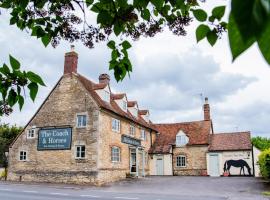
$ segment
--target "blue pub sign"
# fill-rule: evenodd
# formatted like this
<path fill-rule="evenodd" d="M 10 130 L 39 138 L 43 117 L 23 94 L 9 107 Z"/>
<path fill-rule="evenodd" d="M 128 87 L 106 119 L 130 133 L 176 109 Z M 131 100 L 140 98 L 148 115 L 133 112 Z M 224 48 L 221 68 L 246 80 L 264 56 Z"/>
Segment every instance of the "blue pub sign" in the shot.
<path fill-rule="evenodd" d="M 38 144 L 37 149 L 40 150 L 66 150 L 71 149 L 72 133 L 72 128 L 68 127 L 69 128 L 47 128 L 41 129 L 39 130 L 38 139 Z"/>

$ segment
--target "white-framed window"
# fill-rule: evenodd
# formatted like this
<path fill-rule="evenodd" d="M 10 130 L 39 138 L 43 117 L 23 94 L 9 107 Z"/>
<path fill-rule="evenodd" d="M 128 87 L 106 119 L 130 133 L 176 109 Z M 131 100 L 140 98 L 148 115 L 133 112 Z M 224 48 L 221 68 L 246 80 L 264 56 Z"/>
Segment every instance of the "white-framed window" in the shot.
<path fill-rule="evenodd" d="M 189 139 L 185 134 L 183 131 L 179 131 L 179 132 L 176 136 L 176 146 L 182 146 L 186 145 L 189 141 Z"/>
<path fill-rule="evenodd" d="M 111 161 L 114 162 L 120 162 L 121 159 L 120 154 L 120 148 L 119 147 L 113 146 L 111 149 Z"/>
<path fill-rule="evenodd" d="M 112 130 L 116 132 L 120 132 L 120 128 L 121 124 L 120 125 L 120 120 L 113 118 L 112 119 Z"/>
<path fill-rule="evenodd" d="M 135 135 L 135 126 L 134 125 L 130 125 L 130 135 L 133 136 Z"/>
<path fill-rule="evenodd" d="M 127 102 L 125 101 L 123 101 L 123 110 L 127 111 Z"/>
<path fill-rule="evenodd" d="M 86 114 L 77 114 L 77 127 L 81 128 L 82 127 L 86 127 L 87 122 L 87 118 Z"/>
<path fill-rule="evenodd" d="M 104 90 L 104 99 L 106 102 L 110 102 L 110 92 L 106 90 Z"/>
<path fill-rule="evenodd" d="M 141 139 L 146 141 L 147 139 L 146 133 L 144 129 L 141 129 Z"/>
<path fill-rule="evenodd" d="M 26 161 L 27 159 L 27 152 L 25 151 L 20 151 L 19 154 L 19 160 L 22 161 Z"/>
<path fill-rule="evenodd" d="M 29 129 L 28 129 L 27 133 L 27 137 L 28 139 L 35 138 L 35 128 L 31 128 Z"/>
<path fill-rule="evenodd" d="M 179 167 L 186 167 L 186 156 L 184 155 L 179 155 L 178 157 L 177 155 L 176 162 L 176 166 Z"/>
<path fill-rule="evenodd" d="M 85 157 L 85 145 L 77 145 L 75 146 L 76 152 L 76 157 L 75 155 L 76 159 L 84 159 Z"/>

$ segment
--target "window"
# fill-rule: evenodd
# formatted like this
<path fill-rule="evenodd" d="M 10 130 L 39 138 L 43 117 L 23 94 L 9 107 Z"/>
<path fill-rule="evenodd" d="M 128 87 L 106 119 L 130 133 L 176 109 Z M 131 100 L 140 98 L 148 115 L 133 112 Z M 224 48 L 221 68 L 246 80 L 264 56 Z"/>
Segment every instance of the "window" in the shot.
<path fill-rule="evenodd" d="M 112 130 L 116 132 L 120 132 L 120 120 L 116 119 L 113 118 L 112 121 Z"/>
<path fill-rule="evenodd" d="M 35 138 L 35 128 L 32 128 L 28 130 L 27 134 L 27 138 Z"/>
<path fill-rule="evenodd" d="M 85 157 L 85 146 L 83 145 L 79 145 L 77 146 L 76 147 L 76 159 L 84 159 Z"/>
<path fill-rule="evenodd" d="M 120 148 L 118 147 L 112 147 L 111 150 L 111 155 L 112 157 L 111 158 L 112 162 L 120 162 Z"/>
<path fill-rule="evenodd" d="M 110 102 L 110 92 L 105 90 L 104 91 L 104 99 L 106 102 Z"/>
<path fill-rule="evenodd" d="M 86 127 L 86 120 L 87 116 L 85 115 L 77 115 L 77 127 Z"/>
<path fill-rule="evenodd" d="M 135 126 L 131 125 L 130 128 L 130 135 L 134 136 L 135 134 Z"/>
<path fill-rule="evenodd" d="M 123 101 L 123 110 L 125 110 L 126 112 L 127 108 L 127 102 L 125 101 Z"/>
<path fill-rule="evenodd" d="M 177 157 L 176 162 L 176 166 L 179 167 L 186 167 L 186 156 L 182 155 L 178 156 Z"/>
<path fill-rule="evenodd" d="M 19 160 L 22 161 L 26 161 L 27 159 L 27 155 L 26 151 L 20 151 Z"/>
<path fill-rule="evenodd" d="M 185 134 L 183 131 L 180 131 L 176 136 L 176 146 L 183 146 L 187 144 L 189 140 L 189 139 Z"/>
<path fill-rule="evenodd" d="M 146 136 L 145 130 L 141 130 L 141 139 L 146 141 L 147 137 Z"/>

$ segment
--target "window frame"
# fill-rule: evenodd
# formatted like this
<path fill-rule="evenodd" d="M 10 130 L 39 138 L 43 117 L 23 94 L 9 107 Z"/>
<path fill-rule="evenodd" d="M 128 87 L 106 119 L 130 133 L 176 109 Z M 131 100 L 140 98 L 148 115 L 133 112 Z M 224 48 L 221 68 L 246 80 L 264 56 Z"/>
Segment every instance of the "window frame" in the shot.
<path fill-rule="evenodd" d="M 143 129 L 141 129 L 140 134 L 140 136 L 141 140 L 146 141 L 147 141 L 146 131 Z M 143 135 L 141 134 L 144 133 Z"/>
<path fill-rule="evenodd" d="M 86 128 L 87 127 L 87 123 L 88 119 L 87 114 L 83 113 L 79 113 L 77 114 L 76 115 L 76 128 Z M 85 118 L 85 126 L 82 122 L 82 125 L 79 126 L 79 117 L 81 117 L 84 116 Z"/>
<path fill-rule="evenodd" d="M 27 130 L 27 139 L 34 139 L 36 135 L 36 128 L 31 128 Z M 31 134 L 30 131 L 33 131 Z"/>
<path fill-rule="evenodd" d="M 175 143 L 176 147 L 182 147 L 188 144 L 189 140 L 189 139 L 185 133 L 181 131 L 176 135 L 175 139 Z"/>
<path fill-rule="evenodd" d="M 27 151 L 23 150 L 20 150 L 19 153 L 19 161 L 27 161 L 28 160 Z M 21 154 L 22 154 L 22 155 L 21 156 Z"/>
<path fill-rule="evenodd" d="M 86 158 L 86 146 L 84 145 L 75 145 L 75 159 L 77 159 L 82 160 Z M 84 154 L 83 155 L 85 156 L 82 156 L 82 154 L 83 152 Z M 81 149 L 84 148 L 84 151 Z M 78 150 L 79 147 L 79 151 Z M 78 155 L 79 152 L 79 156 Z"/>
<path fill-rule="evenodd" d="M 109 104 L 110 102 L 110 94 L 111 96 L 110 91 L 104 90 L 104 101 L 108 102 Z"/>
<path fill-rule="evenodd" d="M 111 162 L 114 163 L 120 163 L 121 161 L 121 151 L 120 147 L 116 146 L 112 146 L 111 149 Z M 114 152 L 114 150 L 118 150 L 118 152 Z M 116 160 L 114 159 L 117 158 Z"/>
<path fill-rule="evenodd" d="M 120 133 L 121 131 L 121 121 L 119 119 L 113 118 L 112 119 L 111 124 L 112 127 L 112 131 L 115 132 Z M 113 123 L 116 122 L 116 124 Z"/>
<path fill-rule="evenodd" d="M 127 101 L 123 100 L 122 103 L 123 101 L 122 109 L 125 111 L 127 111 L 127 107 L 128 109 L 127 105 Z"/>
<path fill-rule="evenodd" d="M 176 158 L 176 167 L 184 168 L 187 167 L 187 159 L 186 155 L 178 155 Z"/>
<path fill-rule="evenodd" d="M 136 132 L 136 129 L 134 125 L 130 125 L 129 134 L 129 135 L 134 136 L 135 136 Z M 132 130 L 133 130 L 133 131 L 132 132 Z"/>

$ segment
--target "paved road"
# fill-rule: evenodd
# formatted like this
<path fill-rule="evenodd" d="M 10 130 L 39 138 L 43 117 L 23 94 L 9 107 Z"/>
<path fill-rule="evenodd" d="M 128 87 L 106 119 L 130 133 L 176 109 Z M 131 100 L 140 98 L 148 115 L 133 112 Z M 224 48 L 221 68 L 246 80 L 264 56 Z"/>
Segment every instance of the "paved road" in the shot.
<path fill-rule="evenodd" d="M 221 178 L 199 177 L 153 177 L 149 178 L 123 181 L 103 187 L 79 186 L 75 185 L 45 184 L 14 183 L 8 182 L 0 182 L 0 200 L 84 200 L 88 199 L 107 200 L 188 200 L 266 200 L 267 198 L 262 196 L 261 192 L 269 189 L 269 186 L 259 179 L 251 178 Z"/>

